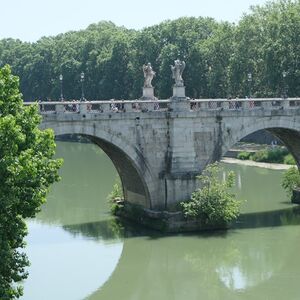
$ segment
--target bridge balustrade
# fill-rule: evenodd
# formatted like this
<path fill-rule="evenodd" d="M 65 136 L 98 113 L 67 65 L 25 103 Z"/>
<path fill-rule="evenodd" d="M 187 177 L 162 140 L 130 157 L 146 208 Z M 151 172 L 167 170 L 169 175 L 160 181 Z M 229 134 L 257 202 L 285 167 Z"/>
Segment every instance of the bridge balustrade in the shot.
<path fill-rule="evenodd" d="M 38 106 L 40 114 L 51 114 L 62 113 L 69 114 L 82 113 L 89 114 L 114 113 L 137 112 L 163 111 L 167 111 L 169 108 L 170 100 L 168 99 L 166 100 L 122 100 L 100 101 L 70 101 L 48 102 L 38 102 Z M 25 105 L 31 105 L 37 102 L 24 102 Z"/>
<path fill-rule="evenodd" d="M 191 111 L 215 110 L 241 110 L 270 109 L 276 109 L 297 108 L 300 106 L 300 98 L 291 98 L 287 99 L 277 98 L 260 98 L 240 99 L 194 99 L 190 100 L 191 106 Z"/>
<path fill-rule="evenodd" d="M 169 99 L 165 100 L 130 100 L 90 101 L 86 101 L 82 102 L 78 101 L 38 102 L 38 107 L 41 114 L 74 114 L 78 113 L 85 114 L 120 113 L 133 112 L 139 113 L 148 112 L 164 112 L 170 110 L 172 107 L 172 100 Z M 252 98 L 250 99 L 198 99 L 180 100 L 182 101 L 190 101 L 190 111 L 231 110 L 245 110 L 268 109 L 295 109 L 300 107 L 300 98 L 290 98 L 286 99 L 278 98 Z M 34 104 L 31 102 L 24 102 L 25 105 L 29 105 Z"/>

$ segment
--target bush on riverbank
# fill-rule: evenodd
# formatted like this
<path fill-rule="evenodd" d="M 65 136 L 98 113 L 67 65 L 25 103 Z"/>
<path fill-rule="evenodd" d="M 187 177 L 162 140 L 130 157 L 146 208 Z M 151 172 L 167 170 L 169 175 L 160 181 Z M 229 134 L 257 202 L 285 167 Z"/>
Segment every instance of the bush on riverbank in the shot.
<path fill-rule="evenodd" d="M 281 184 L 282 186 L 286 191 L 289 197 L 291 197 L 293 189 L 300 188 L 300 174 L 298 168 L 295 166 L 290 168 L 284 173 L 282 182 Z"/>
<path fill-rule="evenodd" d="M 251 152 L 243 151 L 239 153 L 238 152 L 237 158 L 241 160 L 250 160 L 251 158 Z"/>
<path fill-rule="evenodd" d="M 289 154 L 286 148 L 279 147 L 277 148 L 271 149 L 267 149 L 261 150 L 257 152 L 252 156 L 252 160 L 258 162 L 278 163 L 283 163 L 284 161 L 284 157 L 288 155 Z"/>
<path fill-rule="evenodd" d="M 289 154 L 285 156 L 284 159 L 284 164 L 292 165 L 296 165 L 296 162 L 294 158 L 291 154 Z"/>
<path fill-rule="evenodd" d="M 286 148 L 282 147 L 275 147 L 277 148 L 259 150 L 253 154 L 250 152 L 244 151 L 240 152 L 237 156 L 238 159 L 245 160 L 252 160 L 256 162 L 278 163 L 285 164 L 293 165 L 296 163 L 295 160 L 291 154 L 290 155 L 288 151 Z"/>
<path fill-rule="evenodd" d="M 228 172 L 225 180 L 221 182 L 219 179 L 219 175 L 221 168 L 218 163 L 213 163 L 215 164 L 208 165 L 198 178 L 201 183 L 201 189 L 196 190 L 192 195 L 190 200 L 186 202 L 182 202 L 181 204 L 185 217 L 196 218 L 201 220 L 205 224 L 216 226 L 220 225 L 225 228 L 230 222 L 237 218 L 239 214 L 241 201 L 237 200 L 236 195 L 229 191 L 234 186 L 235 180 L 235 174 L 232 172 Z"/>

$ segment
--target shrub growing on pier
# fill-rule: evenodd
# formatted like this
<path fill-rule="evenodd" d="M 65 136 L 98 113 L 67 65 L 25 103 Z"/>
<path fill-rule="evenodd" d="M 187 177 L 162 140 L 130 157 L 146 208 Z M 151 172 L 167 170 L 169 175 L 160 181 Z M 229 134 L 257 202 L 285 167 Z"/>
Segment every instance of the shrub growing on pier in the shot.
<path fill-rule="evenodd" d="M 110 208 L 112 213 L 115 214 L 119 207 L 119 202 L 123 200 L 124 198 L 122 186 L 120 177 L 117 177 L 113 186 L 113 188 L 109 195 L 107 197 L 111 207 Z"/>
<path fill-rule="evenodd" d="M 62 161 L 52 159 L 55 151 L 54 135 L 51 130 L 42 131 L 38 129 L 40 117 L 35 106 L 24 106 L 19 89 L 19 79 L 12 75 L 10 67 L 6 66 L 0 70 L 0 299 L 9 300 L 19 298 L 22 294 L 22 289 L 18 284 L 27 277 L 26 266 L 30 265 L 25 254 L 21 252 L 25 245 L 24 238 L 27 233 L 25 218 L 31 218 L 35 216 L 44 201 L 50 185 L 59 180 L 58 171 Z"/>
<path fill-rule="evenodd" d="M 289 197 L 291 197 L 293 189 L 298 188 L 300 187 L 300 174 L 298 168 L 295 166 L 294 166 L 290 168 L 283 174 L 283 179 L 281 184 L 282 186 L 286 191 Z"/>
<path fill-rule="evenodd" d="M 241 201 L 237 200 L 235 195 L 229 190 L 234 186 L 235 180 L 235 175 L 232 171 L 227 173 L 227 178 L 223 181 L 219 181 L 219 175 L 221 168 L 218 163 L 213 163 L 215 164 L 208 165 L 198 178 L 200 180 L 201 188 L 195 191 L 192 195 L 190 201 L 181 203 L 185 217 L 187 217 L 200 219 L 204 224 L 215 226 L 225 226 L 238 217 L 240 208 Z"/>

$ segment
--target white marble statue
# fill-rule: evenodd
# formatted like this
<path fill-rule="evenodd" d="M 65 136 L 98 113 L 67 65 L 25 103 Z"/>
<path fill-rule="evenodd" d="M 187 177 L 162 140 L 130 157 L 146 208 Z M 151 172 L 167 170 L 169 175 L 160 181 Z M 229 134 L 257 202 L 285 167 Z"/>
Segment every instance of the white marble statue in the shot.
<path fill-rule="evenodd" d="M 143 65 L 144 79 L 145 77 L 144 83 L 144 87 L 152 87 L 151 81 L 152 81 L 154 76 L 155 76 L 156 73 L 154 72 L 152 68 L 151 63 L 146 64 L 148 65 Z"/>
<path fill-rule="evenodd" d="M 172 74 L 172 78 L 175 79 L 175 86 L 179 87 L 184 86 L 183 80 L 182 77 L 183 70 L 185 69 L 185 65 L 186 65 L 184 61 L 181 61 L 178 59 L 174 61 L 174 65 L 175 66 L 171 65 Z"/>

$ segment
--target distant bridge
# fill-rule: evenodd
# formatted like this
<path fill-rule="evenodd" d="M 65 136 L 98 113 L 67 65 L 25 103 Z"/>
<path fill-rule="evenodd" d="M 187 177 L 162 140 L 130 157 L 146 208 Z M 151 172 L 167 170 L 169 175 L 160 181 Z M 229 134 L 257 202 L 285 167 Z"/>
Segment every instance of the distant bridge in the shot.
<path fill-rule="evenodd" d="M 93 142 L 103 149 L 113 162 L 121 178 L 126 201 L 154 210 L 171 210 L 178 202 L 188 199 L 197 186 L 196 176 L 202 171 L 207 164 L 218 160 L 236 143 L 244 137 L 256 131 L 263 129 L 267 130 L 281 140 L 295 158 L 299 166 L 300 160 L 300 98 L 244 99 L 205 99 L 197 100 L 184 97 L 173 98 L 166 100 L 101 101 L 71 102 L 39 102 L 38 106 L 43 119 L 41 128 L 53 128 L 56 135 L 69 134 L 76 134 L 89 137 Z"/>

